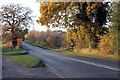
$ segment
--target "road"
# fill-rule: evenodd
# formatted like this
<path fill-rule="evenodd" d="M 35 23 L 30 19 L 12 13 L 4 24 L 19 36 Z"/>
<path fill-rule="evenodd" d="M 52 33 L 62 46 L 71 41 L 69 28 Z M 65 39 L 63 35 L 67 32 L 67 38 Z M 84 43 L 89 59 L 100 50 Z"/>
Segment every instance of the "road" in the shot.
<path fill-rule="evenodd" d="M 118 71 L 118 62 L 116 61 L 107 60 L 94 58 L 79 56 L 72 55 L 63 53 L 59 51 L 56 51 L 44 49 L 34 46 L 31 45 L 27 43 L 23 42 L 23 46 L 28 49 L 29 53 L 32 55 L 36 56 L 40 58 L 49 66 L 62 78 L 118 78 L 118 74 L 120 71 L 119 69 Z"/>

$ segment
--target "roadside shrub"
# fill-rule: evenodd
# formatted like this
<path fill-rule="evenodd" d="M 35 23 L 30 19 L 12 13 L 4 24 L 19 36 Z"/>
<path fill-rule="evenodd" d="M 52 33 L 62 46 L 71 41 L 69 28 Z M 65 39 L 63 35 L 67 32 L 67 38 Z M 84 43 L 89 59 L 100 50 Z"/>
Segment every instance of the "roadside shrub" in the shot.
<path fill-rule="evenodd" d="M 7 48 L 11 48 L 13 46 L 12 42 L 7 42 L 6 45 Z"/>
<path fill-rule="evenodd" d="M 7 42 L 6 45 L 6 47 L 11 49 L 11 51 L 13 46 L 12 42 Z"/>
<path fill-rule="evenodd" d="M 17 42 L 17 46 L 21 47 L 22 45 L 22 39 L 18 39 Z"/>
<path fill-rule="evenodd" d="M 101 35 L 101 39 L 99 45 L 100 54 L 115 54 L 117 50 L 117 35 L 113 33 L 107 33 L 106 35 L 102 36 Z"/>

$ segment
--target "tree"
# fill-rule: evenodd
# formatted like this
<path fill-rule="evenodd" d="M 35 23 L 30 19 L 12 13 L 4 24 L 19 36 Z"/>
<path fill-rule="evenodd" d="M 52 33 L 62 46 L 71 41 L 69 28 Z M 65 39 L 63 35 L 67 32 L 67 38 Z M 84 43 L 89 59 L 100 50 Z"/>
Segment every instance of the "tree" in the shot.
<path fill-rule="evenodd" d="M 107 20 L 107 11 L 108 3 L 106 2 L 45 2 L 41 4 L 40 9 L 41 16 L 39 20 L 37 20 L 37 22 L 43 25 L 47 25 L 49 28 L 49 25 L 52 25 L 54 27 L 62 27 L 67 29 L 68 30 L 72 30 L 70 31 L 75 33 L 74 34 L 74 36 L 68 36 L 70 37 L 69 39 L 75 42 L 80 41 L 81 38 L 86 38 L 83 40 L 89 40 L 86 42 L 89 42 L 89 48 L 96 47 L 94 48 L 98 47 L 99 37 L 99 36 L 104 34 L 107 33 L 108 28 L 106 27 L 105 27 Z M 80 39 L 78 41 L 78 35 Z M 71 32 L 68 33 L 72 35 L 73 33 L 69 33 Z M 83 28 L 80 27 L 82 26 Z M 83 29 L 85 30 L 82 30 Z M 73 38 L 75 39 L 72 39 Z"/>
<path fill-rule="evenodd" d="M 108 55 L 108 53 L 111 54 L 109 53 L 113 54 L 117 54 L 117 56 L 119 52 L 117 51 L 120 51 L 119 48 L 120 43 L 119 45 L 120 38 L 120 34 L 119 36 L 120 32 L 120 26 L 119 28 L 120 24 L 120 7 L 119 9 L 120 5 L 120 2 L 113 2 L 108 5 L 110 5 L 109 10 L 109 16 L 110 14 L 109 19 L 109 30 L 107 34 L 101 37 L 100 43 L 99 46 L 100 49 L 103 53 L 103 51 L 107 53 Z"/>
<path fill-rule="evenodd" d="M 30 31 L 28 34 L 27 41 L 32 42 L 36 42 L 34 43 L 39 44 L 45 46 L 56 48 L 57 48 L 65 46 L 62 44 L 66 43 L 64 42 L 65 36 L 66 33 L 65 33 L 61 31 L 52 31 L 48 30 L 45 32 L 41 32 L 33 30 L 34 31 Z"/>
<path fill-rule="evenodd" d="M 28 28 L 30 23 L 32 23 L 32 20 L 31 15 L 32 11 L 27 7 L 23 7 L 22 5 L 18 4 L 7 4 L 9 5 L 4 5 L 1 7 L 2 11 L 1 12 L 1 16 L 2 16 L 0 20 L 2 23 L 2 25 L 4 25 L 2 30 L 2 34 L 6 39 L 8 35 L 11 35 L 11 40 L 13 44 L 14 48 L 17 44 L 17 39 L 20 38 L 24 39 L 24 36 L 28 31 L 27 27 Z"/>

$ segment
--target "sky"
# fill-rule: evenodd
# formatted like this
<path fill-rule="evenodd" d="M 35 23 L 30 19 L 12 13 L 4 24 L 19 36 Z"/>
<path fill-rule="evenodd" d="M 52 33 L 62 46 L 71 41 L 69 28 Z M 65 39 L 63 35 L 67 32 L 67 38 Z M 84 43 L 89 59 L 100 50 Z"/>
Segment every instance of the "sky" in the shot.
<path fill-rule="evenodd" d="M 33 15 L 37 17 L 34 18 L 34 25 L 31 25 L 30 30 L 33 30 L 34 29 L 38 31 L 46 31 L 47 29 L 48 28 L 44 26 L 40 26 L 37 22 L 36 24 L 36 20 L 40 17 L 39 7 L 40 9 L 40 3 L 36 2 L 36 0 L 0 0 L 0 6 L 4 5 L 2 4 L 16 3 L 21 4 L 26 7 L 28 7 L 33 11 Z M 64 29 L 60 29 L 55 28 L 53 29 L 51 30 L 62 30 Z"/>
<path fill-rule="evenodd" d="M 47 28 L 45 26 L 41 26 L 37 23 L 36 22 L 36 21 L 40 15 L 39 11 L 40 3 L 36 2 L 36 0 L 0 0 L 0 6 L 2 6 L 4 4 L 14 3 L 21 4 L 26 7 L 29 7 L 33 12 L 33 14 L 31 15 L 35 16 L 34 21 L 34 25 L 31 25 L 30 30 L 34 30 L 33 29 L 40 31 L 46 31 Z"/>

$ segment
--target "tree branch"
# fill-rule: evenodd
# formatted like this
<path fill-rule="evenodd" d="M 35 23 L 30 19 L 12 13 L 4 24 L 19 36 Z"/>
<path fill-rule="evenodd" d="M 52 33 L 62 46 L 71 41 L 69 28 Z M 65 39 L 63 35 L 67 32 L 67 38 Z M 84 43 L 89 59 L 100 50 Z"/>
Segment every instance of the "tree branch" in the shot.
<path fill-rule="evenodd" d="M 6 20 L 2 20 L 2 24 L 3 22 L 7 22 L 10 26 L 12 26 L 10 22 L 11 21 Z"/>

